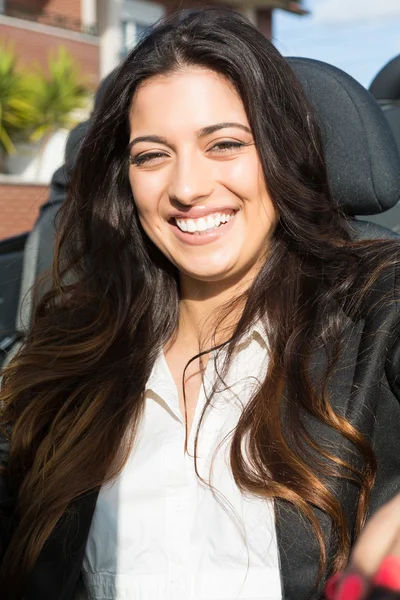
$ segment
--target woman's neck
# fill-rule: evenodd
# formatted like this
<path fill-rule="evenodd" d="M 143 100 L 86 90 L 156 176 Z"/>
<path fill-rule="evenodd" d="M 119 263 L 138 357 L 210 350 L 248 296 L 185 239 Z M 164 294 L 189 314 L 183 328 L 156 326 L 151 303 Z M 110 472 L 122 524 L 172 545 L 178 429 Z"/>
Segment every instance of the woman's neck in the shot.
<path fill-rule="evenodd" d="M 245 302 L 244 294 L 250 285 L 242 280 L 234 285 L 228 285 L 224 282 L 202 282 L 183 279 L 180 288 L 181 293 L 178 336 L 181 340 L 190 345 L 201 345 L 203 349 L 220 344 L 230 338 L 243 310 Z M 228 310 L 224 310 L 234 300 L 238 301 Z"/>

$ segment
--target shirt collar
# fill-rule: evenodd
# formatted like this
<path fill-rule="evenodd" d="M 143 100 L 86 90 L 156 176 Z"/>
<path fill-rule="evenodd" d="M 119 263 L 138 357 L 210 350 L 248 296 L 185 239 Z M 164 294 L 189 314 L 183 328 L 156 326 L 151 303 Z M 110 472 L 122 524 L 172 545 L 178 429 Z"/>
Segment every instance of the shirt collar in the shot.
<path fill-rule="evenodd" d="M 160 391 L 174 391 L 176 387 L 168 368 L 163 350 L 163 348 L 160 348 L 146 385 L 146 391 L 150 389 L 156 393 L 160 393 Z"/>
<path fill-rule="evenodd" d="M 173 393 L 176 388 L 175 384 L 171 376 L 162 348 L 161 347 L 154 364 L 151 373 L 146 385 L 146 391 L 150 389 L 156 393 L 160 393 L 160 391 Z M 240 339 L 237 344 L 237 350 L 255 339 L 266 349 L 268 349 L 268 343 L 267 330 L 265 324 L 259 318 Z"/>
<path fill-rule="evenodd" d="M 239 348 L 242 344 L 246 344 L 256 338 L 267 350 L 268 346 L 268 339 L 267 330 L 266 326 L 261 319 L 258 319 L 240 339 L 238 343 Z"/>

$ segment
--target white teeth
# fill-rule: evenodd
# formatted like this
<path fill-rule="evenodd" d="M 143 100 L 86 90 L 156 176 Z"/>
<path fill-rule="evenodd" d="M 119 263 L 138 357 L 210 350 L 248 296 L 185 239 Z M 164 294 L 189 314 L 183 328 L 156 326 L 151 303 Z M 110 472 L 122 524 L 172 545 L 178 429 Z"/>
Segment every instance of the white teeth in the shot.
<path fill-rule="evenodd" d="M 222 213 L 216 213 L 207 217 L 196 219 L 174 219 L 177 225 L 182 231 L 191 233 L 208 231 L 213 229 L 219 227 L 221 223 L 225 223 L 232 219 L 235 215 L 235 213 L 228 214 Z"/>
<path fill-rule="evenodd" d="M 187 231 L 191 233 L 194 233 L 192 232 L 196 231 L 196 226 L 193 220 L 187 220 Z"/>
<path fill-rule="evenodd" d="M 186 221 L 184 220 L 180 220 L 178 225 L 178 222 L 175 218 L 175 221 L 178 226 L 182 231 L 187 232 L 188 230 L 188 226 Z"/>
<path fill-rule="evenodd" d="M 210 214 L 205 220 L 207 225 L 206 229 L 211 229 L 215 227 L 215 220 Z"/>
<path fill-rule="evenodd" d="M 206 218 L 201 218 L 197 220 L 195 224 L 195 229 L 201 232 L 202 231 L 206 231 L 208 227 L 207 220 Z"/>

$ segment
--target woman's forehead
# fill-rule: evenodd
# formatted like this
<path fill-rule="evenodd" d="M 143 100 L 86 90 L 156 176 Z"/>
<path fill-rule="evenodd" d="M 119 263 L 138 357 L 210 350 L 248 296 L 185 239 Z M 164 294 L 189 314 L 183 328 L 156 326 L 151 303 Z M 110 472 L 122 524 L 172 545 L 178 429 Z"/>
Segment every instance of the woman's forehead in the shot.
<path fill-rule="evenodd" d="M 203 68 L 188 67 L 165 75 L 156 76 L 143 83 L 138 89 L 133 97 L 130 112 L 130 122 L 131 128 L 138 129 L 172 125 L 176 127 L 178 123 L 182 126 L 187 125 L 199 129 L 217 122 L 242 120 L 243 124 L 247 124 L 246 113 L 241 99 L 231 82 L 221 75 L 213 71 Z"/>

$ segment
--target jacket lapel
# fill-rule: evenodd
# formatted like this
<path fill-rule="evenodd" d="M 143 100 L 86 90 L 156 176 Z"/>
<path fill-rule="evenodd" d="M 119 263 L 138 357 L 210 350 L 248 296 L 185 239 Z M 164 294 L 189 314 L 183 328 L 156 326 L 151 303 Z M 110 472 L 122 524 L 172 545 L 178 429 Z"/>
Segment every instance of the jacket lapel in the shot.
<path fill-rule="evenodd" d="M 46 543 L 37 561 L 33 572 L 28 582 L 27 592 L 24 600 L 73 600 L 81 570 L 87 540 L 98 495 L 98 489 L 76 500 L 71 509 L 63 515 L 54 531 Z"/>

